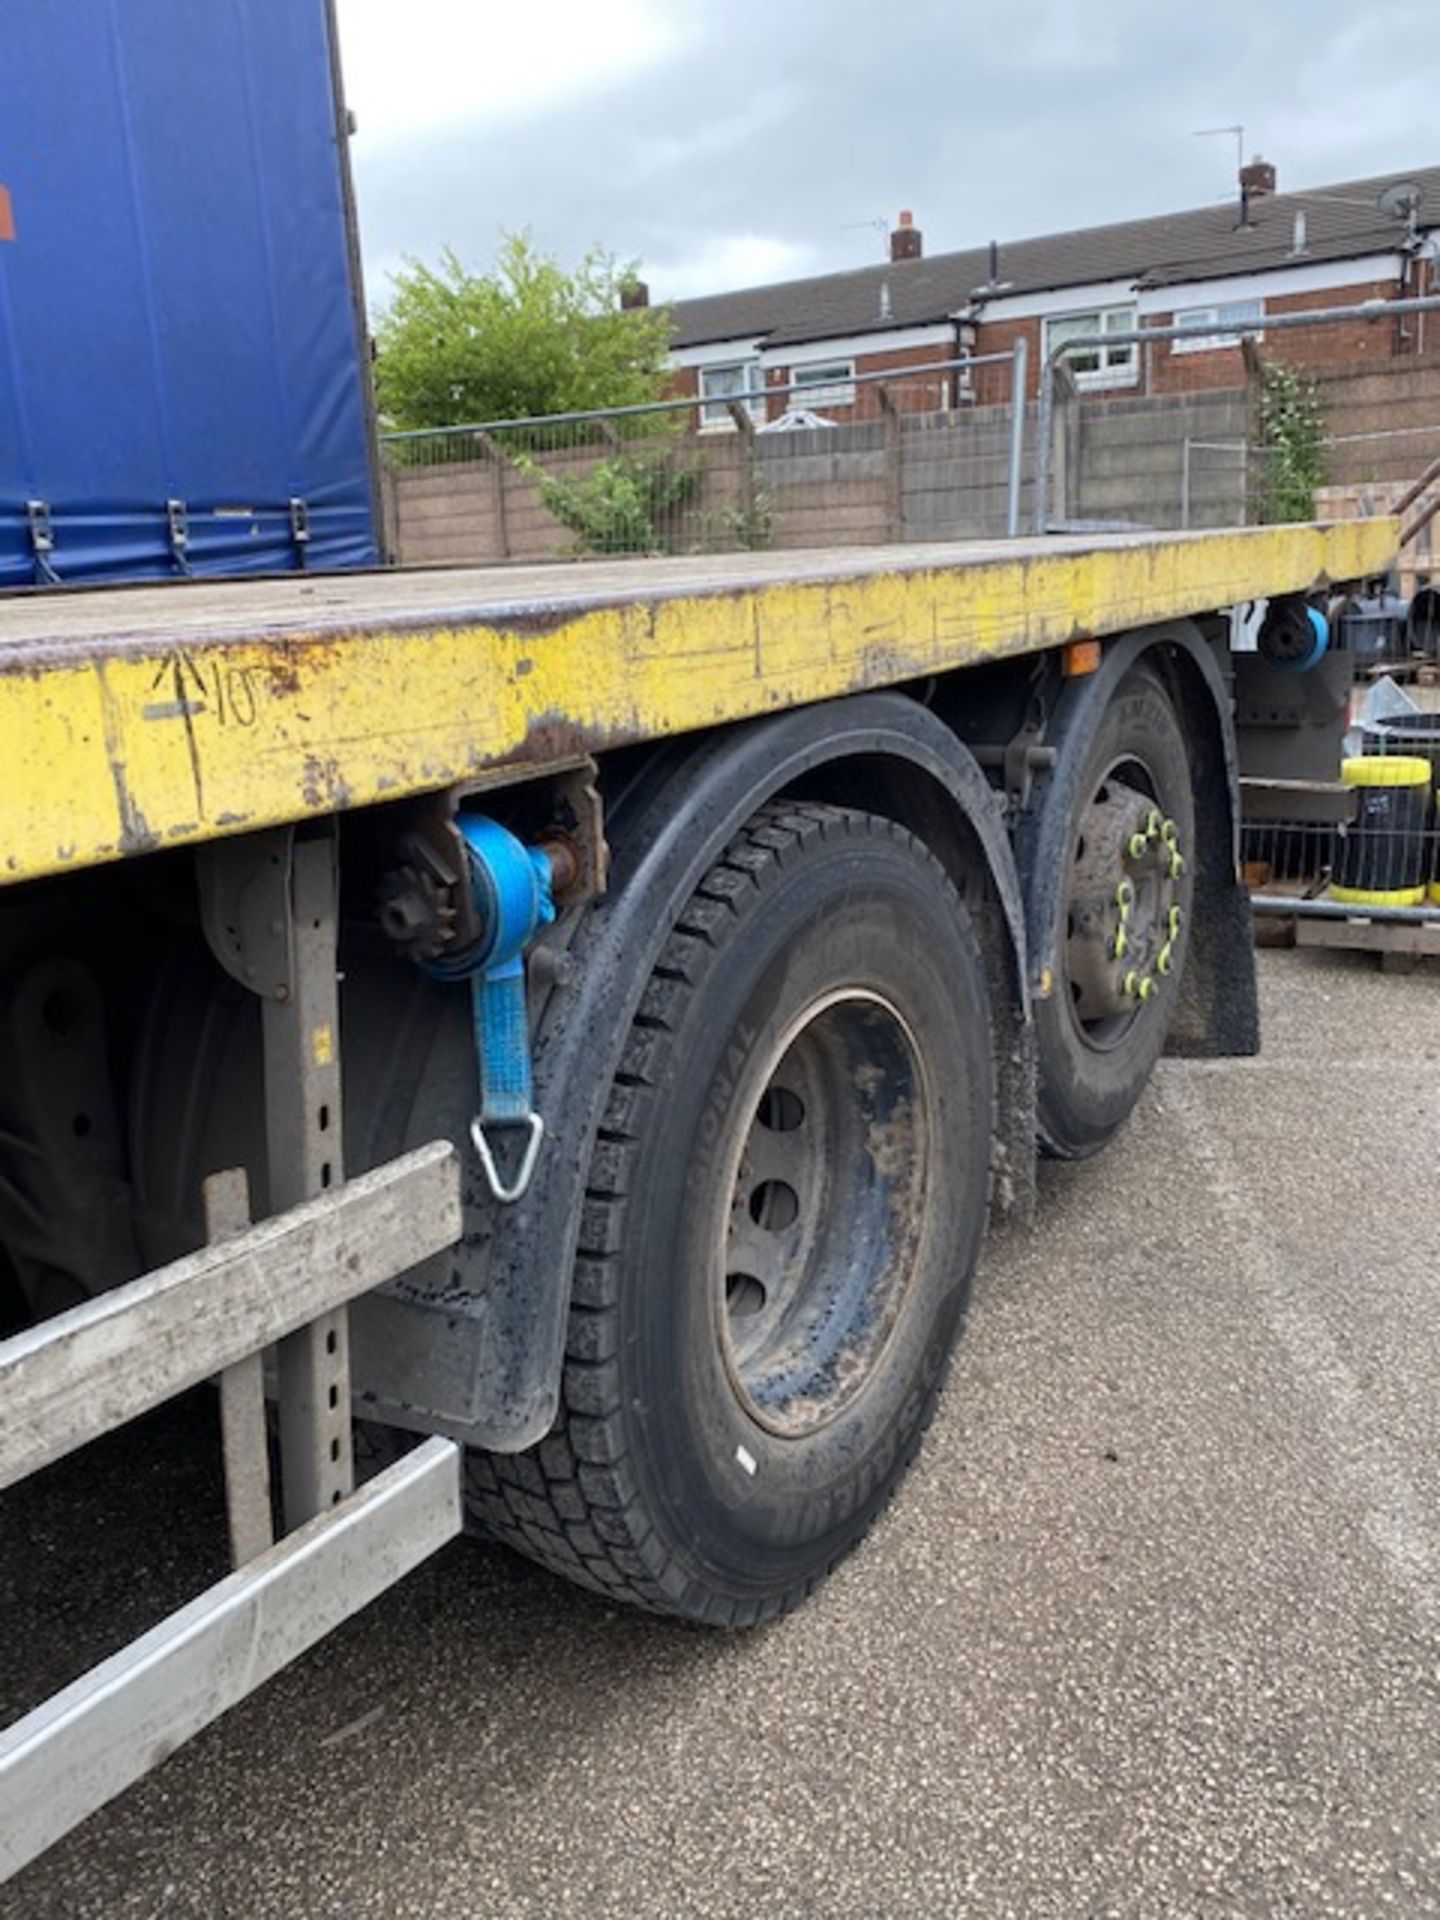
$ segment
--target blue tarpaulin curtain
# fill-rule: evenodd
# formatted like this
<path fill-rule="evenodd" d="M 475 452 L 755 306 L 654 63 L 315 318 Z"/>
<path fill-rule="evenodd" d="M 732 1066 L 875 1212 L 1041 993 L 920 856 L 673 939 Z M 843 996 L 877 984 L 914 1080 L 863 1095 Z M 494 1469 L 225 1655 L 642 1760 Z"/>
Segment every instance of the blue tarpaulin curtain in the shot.
<path fill-rule="evenodd" d="M 363 361 L 347 246 L 325 0 L 6 0 L 0 30 L 0 182 L 10 193 L 14 238 L 0 241 L 0 585 L 32 584 L 38 577 L 27 502 L 44 502 L 54 543 L 49 562 L 62 582 L 172 576 L 178 567 L 167 502 L 184 503 L 185 565 L 203 575 L 280 570 L 298 565 L 290 501 L 305 502 L 311 566 L 329 568 L 377 562 Z"/>

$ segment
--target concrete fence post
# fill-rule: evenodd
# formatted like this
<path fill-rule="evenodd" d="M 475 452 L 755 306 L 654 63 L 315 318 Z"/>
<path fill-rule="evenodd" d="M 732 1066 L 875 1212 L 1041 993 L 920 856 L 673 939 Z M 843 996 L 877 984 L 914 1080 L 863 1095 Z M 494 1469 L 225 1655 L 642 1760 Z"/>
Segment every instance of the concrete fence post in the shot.
<path fill-rule="evenodd" d="M 899 543 L 904 537 L 903 419 L 889 385 L 881 382 L 875 389 L 884 420 L 886 473 L 890 538 Z"/>

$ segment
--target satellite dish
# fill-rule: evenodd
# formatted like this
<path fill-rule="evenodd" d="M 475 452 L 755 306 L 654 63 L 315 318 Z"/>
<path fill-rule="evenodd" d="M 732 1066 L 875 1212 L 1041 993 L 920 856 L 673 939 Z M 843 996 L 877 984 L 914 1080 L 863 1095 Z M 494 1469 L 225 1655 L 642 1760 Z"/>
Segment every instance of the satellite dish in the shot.
<path fill-rule="evenodd" d="M 1418 184 L 1412 181 L 1399 181 L 1387 186 L 1377 197 L 1377 208 L 1384 217 L 1397 221 L 1408 221 L 1418 209 L 1421 197 L 1421 190 Z"/>

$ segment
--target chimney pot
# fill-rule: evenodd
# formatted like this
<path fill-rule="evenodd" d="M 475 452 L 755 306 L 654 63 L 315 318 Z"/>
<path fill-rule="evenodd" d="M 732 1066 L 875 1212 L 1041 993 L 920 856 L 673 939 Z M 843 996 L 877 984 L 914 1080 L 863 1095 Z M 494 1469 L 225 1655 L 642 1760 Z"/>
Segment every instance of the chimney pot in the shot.
<path fill-rule="evenodd" d="M 1243 195 L 1252 201 L 1274 194 L 1277 188 L 1277 175 L 1275 166 L 1257 154 L 1239 170 L 1239 184 Z"/>
<path fill-rule="evenodd" d="M 890 255 L 892 263 L 921 258 L 923 251 L 923 236 L 914 223 L 913 211 L 907 209 L 900 212 L 897 225 L 890 235 Z"/>
<path fill-rule="evenodd" d="M 633 279 L 622 283 L 619 292 L 620 307 L 622 311 L 631 311 L 649 308 L 649 289 L 647 284 L 637 279 Z"/>

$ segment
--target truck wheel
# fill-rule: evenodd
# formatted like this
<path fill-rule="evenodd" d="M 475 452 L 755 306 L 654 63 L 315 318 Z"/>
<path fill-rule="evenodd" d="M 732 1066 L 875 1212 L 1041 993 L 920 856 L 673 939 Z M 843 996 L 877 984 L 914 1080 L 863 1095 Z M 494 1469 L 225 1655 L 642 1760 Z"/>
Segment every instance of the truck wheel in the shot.
<path fill-rule="evenodd" d="M 985 1227 L 993 1115 L 991 1022 L 979 946 L 966 910 L 936 859 L 901 826 L 860 812 L 796 803 L 763 809 L 711 870 L 674 925 L 630 1031 L 592 1158 L 574 1282 L 561 1412 L 551 1434 L 526 1455 L 471 1454 L 467 1474 L 471 1505 L 487 1527 L 556 1570 L 623 1600 L 715 1625 L 748 1626 L 796 1604 L 859 1541 L 903 1475 L 933 1410 Z"/>
<path fill-rule="evenodd" d="M 1039 1071 L 1038 1112 L 1042 1145 L 1055 1157 L 1081 1158 L 1103 1147 L 1128 1117 L 1160 1055 L 1186 953 L 1193 888 L 1194 809 L 1189 758 L 1171 700 L 1157 677 L 1142 665 L 1125 676 L 1101 720 L 1085 764 L 1068 836 L 1068 884 L 1057 893 L 1059 918 L 1050 944 L 1056 960 L 1050 993 L 1035 1004 Z"/>

